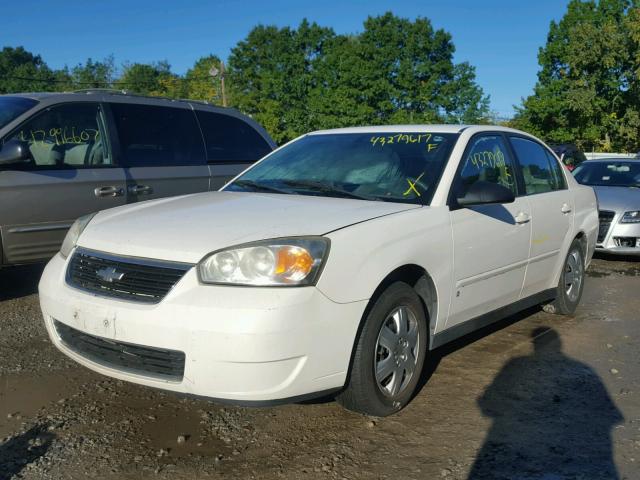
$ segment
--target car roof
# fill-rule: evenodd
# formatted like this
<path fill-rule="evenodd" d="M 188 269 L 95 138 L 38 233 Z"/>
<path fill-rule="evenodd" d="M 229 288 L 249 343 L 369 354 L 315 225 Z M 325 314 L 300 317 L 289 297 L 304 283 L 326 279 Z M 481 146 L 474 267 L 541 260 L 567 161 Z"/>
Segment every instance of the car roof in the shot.
<path fill-rule="evenodd" d="M 308 135 L 342 134 L 357 133 L 387 133 L 391 131 L 401 133 L 405 132 L 410 133 L 422 132 L 435 133 L 460 133 L 468 129 L 473 129 L 474 133 L 485 131 L 500 131 L 524 134 L 530 136 L 529 134 L 511 128 L 493 125 L 471 125 L 449 124 L 421 124 L 417 125 L 407 124 L 402 125 L 391 125 L 371 126 L 351 127 L 323 130 L 311 132 Z"/>
<path fill-rule="evenodd" d="M 155 96 L 151 96 L 132 93 L 125 90 L 105 89 L 96 88 L 98 89 L 89 89 L 66 92 L 31 92 L 4 94 L 0 97 L 19 97 L 42 101 L 43 100 L 50 100 L 71 101 L 92 96 L 98 96 L 102 97 L 97 101 L 104 101 L 106 97 L 112 97 L 115 99 L 129 99 L 134 100 L 139 99 L 156 103 L 169 105 L 178 103 L 213 106 L 223 109 L 227 107 L 222 107 L 203 100 L 177 99 Z M 227 110 L 235 110 L 231 108 Z"/>
<path fill-rule="evenodd" d="M 582 163 L 597 163 L 620 162 L 640 162 L 640 157 L 636 156 L 637 157 L 615 157 L 599 158 L 586 160 L 586 161 Z"/>

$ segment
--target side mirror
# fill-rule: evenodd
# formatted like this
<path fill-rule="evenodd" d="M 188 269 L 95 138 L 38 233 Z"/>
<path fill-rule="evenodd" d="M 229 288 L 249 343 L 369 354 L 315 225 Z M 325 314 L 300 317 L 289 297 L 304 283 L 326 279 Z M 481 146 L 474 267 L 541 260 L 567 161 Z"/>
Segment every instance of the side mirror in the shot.
<path fill-rule="evenodd" d="M 29 160 L 29 149 L 25 142 L 22 142 L 16 139 L 12 139 L 3 144 L 0 148 L 0 165 L 19 163 Z"/>
<path fill-rule="evenodd" d="M 501 185 L 484 181 L 478 181 L 471 185 L 464 196 L 457 198 L 458 206 L 465 207 L 476 205 L 495 204 L 511 203 L 515 201 L 515 196 L 511 190 Z"/>

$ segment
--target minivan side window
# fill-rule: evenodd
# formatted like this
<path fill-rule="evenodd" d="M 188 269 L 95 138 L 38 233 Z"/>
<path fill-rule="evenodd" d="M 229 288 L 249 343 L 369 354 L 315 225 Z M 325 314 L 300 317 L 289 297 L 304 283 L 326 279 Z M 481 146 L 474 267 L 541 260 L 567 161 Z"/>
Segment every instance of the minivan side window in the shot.
<path fill-rule="evenodd" d="M 536 142 L 520 137 L 510 137 L 510 140 L 520 164 L 524 181 L 526 194 L 529 195 L 548 192 L 558 190 L 564 188 L 564 177 L 559 178 L 558 173 L 553 170 L 550 159 L 545 150 L 541 145 Z"/>
<path fill-rule="evenodd" d="M 113 103 L 110 105 L 114 118 L 124 165 L 130 167 L 205 165 L 205 152 L 200 131 L 192 111 L 186 109 L 135 104 Z"/>
<path fill-rule="evenodd" d="M 257 161 L 272 150 L 267 142 L 251 125 L 236 117 L 229 115 L 211 112 L 196 110 L 196 114 L 204 136 L 207 153 L 208 163 L 237 163 Z"/>
<path fill-rule="evenodd" d="M 17 140 L 26 144 L 29 155 L 27 162 L 19 164 L 19 168 L 30 169 L 84 168 L 92 168 L 111 165 L 111 159 L 107 152 L 107 147 L 104 136 L 99 105 L 90 103 L 71 103 L 49 108 L 30 119 L 5 141 Z"/>
<path fill-rule="evenodd" d="M 501 135 L 483 135 L 472 139 L 462 160 L 464 163 L 460 175 L 459 195 L 466 193 L 471 185 L 478 181 L 484 181 L 501 185 L 507 187 L 517 196 L 517 191 L 512 158 Z"/>

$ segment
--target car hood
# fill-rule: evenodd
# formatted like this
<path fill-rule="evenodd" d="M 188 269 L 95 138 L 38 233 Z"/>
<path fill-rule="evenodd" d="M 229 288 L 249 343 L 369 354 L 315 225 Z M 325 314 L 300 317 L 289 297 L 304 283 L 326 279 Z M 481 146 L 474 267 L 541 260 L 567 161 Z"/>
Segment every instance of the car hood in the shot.
<path fill-rule="evenodd" d="M 598 205 L 600 210 L 608 210 L 617 212 L 621 212 L 633 210 L 640 210 L 640 188 L 624 187 L 598 186 L 593 186 L 598 200 Z"/>
<path fill-rule="evenodd" d="M 321 235 L 347 226 L 374 218 L 420 207 L 420 205 L 374 201 L 308 196 L 222 191 L 149 201 L 102 211 L 93 218 L 78 240 L 78 245 L 82 247 L 122 255 L 195 263 L 212 251 L 251 241 L 290 236 Z"/>

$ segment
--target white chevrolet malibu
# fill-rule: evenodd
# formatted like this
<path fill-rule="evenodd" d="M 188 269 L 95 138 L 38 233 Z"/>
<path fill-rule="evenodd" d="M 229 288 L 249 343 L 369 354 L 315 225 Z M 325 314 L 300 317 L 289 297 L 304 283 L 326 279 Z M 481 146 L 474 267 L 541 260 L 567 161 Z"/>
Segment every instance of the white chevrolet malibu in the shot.
<path fill-rule="evenodd" d="M 581 298 L 585 270 L 595 248 L 599 218 L 593 189 L 578 184 L 544 143 L 525 133 L 507 128 L 482 126 L 414 125 L 340 129 L 307 134 L 276 150 L 218 191 L 144 202 L 108 210 L 78 220 L 70 230 L 60 252 L 49 263 L 40 282 L 41 307 L 51 340 L 62 352 L 83 365 L 105 375 L 153 387 L 241 404 L 261 405 L 295 401 L 333 393 L 342 405 L 356 411 L 383 417 L 400 409 L 413 398 L 428 351 L 519 310 L 541 303 L 559 314 L 572 314 Z"/>

